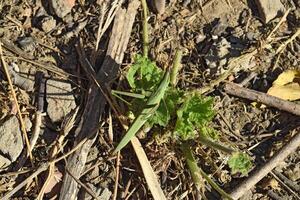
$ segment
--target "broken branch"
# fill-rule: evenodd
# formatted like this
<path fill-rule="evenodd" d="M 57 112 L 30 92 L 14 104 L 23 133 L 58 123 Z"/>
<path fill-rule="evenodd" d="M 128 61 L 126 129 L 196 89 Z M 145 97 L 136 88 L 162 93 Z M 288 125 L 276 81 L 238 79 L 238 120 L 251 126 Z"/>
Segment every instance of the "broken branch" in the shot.
<path fill-rule="evenodd" d="M 227 82 L 225 85 L 224 89 L 226 93 L 236 96 L 259 102 L 279 109 L 282 110 L 286 111 L 299 116 L 300 114 L 300 105 L 289 101 L 283 100 L 279 98 L 260 92 L 242 87 L 241 88 L 238 84 L 234 83 Z"/>

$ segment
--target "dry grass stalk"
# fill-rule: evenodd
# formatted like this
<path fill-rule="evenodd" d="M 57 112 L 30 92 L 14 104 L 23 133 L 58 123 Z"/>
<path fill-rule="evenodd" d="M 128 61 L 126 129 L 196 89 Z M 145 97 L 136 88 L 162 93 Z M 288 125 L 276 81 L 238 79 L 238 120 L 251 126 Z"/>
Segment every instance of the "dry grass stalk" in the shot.
<path fill-rule="evenodd" d="M 276 51 L 276 54 L 280 53 L 285 49 L 287 45 L 294 41 L 300 34 L 300 28 L 298 28 L 296 32 L 288 39 L 282 44 L 280 45 Z"/>
<path fill-rule="evenodd" d="M 46 171 L 51 163 L 55 163 L 61 161 L 61 160 L 66 158 L 80 148 L 86 141 L 86 139 L 84 139 L 74 147 L 68 152 L 60 157 L 53 160 L 49 162 L 45 163 L 44 163 L 39 167 L 38 167 L 36 171 L 15 187 L 3 197 L 2 196 L 2 200 L 7 200 L 11 199 L 11 197 L 23 187 L 27 184 L 34 178 L 38 176 L 38 175 L 44 171 Z"/>
<path fill-rule="evenodd" d="M 62 124 L 62 130 L 60 131 L 60 135 L 56 142 L 52 148 L 51 151 L 50 160 L 53 160 L 57 155 L 62 147 L 63 142 L 65 138 L 73 127 L 74 127 L 75 122 L 78 110 L 78 107 L 77 107 L 68 114 Z M 37 199 L 42 200 L 44 195 L 45 189 L 46 191 L 47 186 L 50 181 L 52 176 L 53 176 L 55 169 L 55 163 L 57 162 L 52 162 L 49 164 L 49 168 L 48 175 L 41 189 L 37 198 Z"/>
<path fill-rule="evenodd" d="M 92 190 L 83 183 L 77 178 L 67 169 L 66 168 L 67 173 L 82 187 L 86 190 L 87 193 L 91 195 L 94 199 L 99 200 L 101 200 Z"/>
<path fill-rule="evenodd" d="M 23 134 L 27 149 L 27 156 L 29 155 L 30 160 L 33 167 L 34 167 L 33 161 L 33 157 L 31 151 L 30 143 L 28 138 L 26 130 L 26 126 L 22 117 L 22 115 L 17 98 L 9 73 L 6 62 L 5 61 L 3 57 L 2 44 L 0 41 L 0 53 L 2 65 L 10 87 L 14 101 L 15 104 L 17 109 L 17 112 L 21 127 L 21 130 Z"/>
<path fill-rule="evenodd" d="M 120 161 L 120 152 L 117 153 L 116 167 L 116 171 L 115 182 L 113 195 L 112 199 L 115 200 L 117 199 L 118 187 L 119 181 L 119 177 Z"/>
<path fill-rule="evenodd" d="M 291 10 L 292 9 L 288 9 L 281 18 L 279 22 L 277 24 L 269 34 L 266 39 L 267 42 L 271 42 L 272 38 L 273 40 L 272 36 L 279 28 L 286 20 L 286 19 L 288 15 Z"/>

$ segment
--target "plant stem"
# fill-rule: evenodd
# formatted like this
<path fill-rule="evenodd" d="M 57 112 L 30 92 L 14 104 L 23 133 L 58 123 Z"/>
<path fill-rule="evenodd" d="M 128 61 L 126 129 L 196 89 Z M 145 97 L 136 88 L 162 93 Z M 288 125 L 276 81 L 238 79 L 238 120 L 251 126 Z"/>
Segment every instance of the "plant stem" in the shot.
<path fill-rule="evenodd" d="M 181 149 L 185 157 L 190 171 L 192 175 L 193 180 L 198 190 L 201 186 L 202 185 L 203 186 L 203 178 L 220 194 L 223 198 L 228 199 L 232 199 L 229 194 L 228 194 L 213 181 L 197 164 L 197 162 L 193 155 L 193 153 L 188 143 L 186 142 L 185 142 L 181 144 Z"/>
<path fill-rule="evenodd" d="M 192 176 L 192 178 L 199 192 L 200 190 L 200 188 L 204 186 L 204 182 L 199 170 L 199 168 L 197 164 L 197 162 L 194 157 L 189 145 L 186 141 L 185 143 L 182 143 L 180 147 L 183 153 Z"/>
<path fill-rule="evenodd" d="M 170 79 L 170 83 L 172 87 L 175 87 L 177 83 L 177 77 L 181 62 L 182 55 L 182 51 L 178 49 L 175 54 L 175 56 L 172 70 L 171 71 Z"/>
<path fill-rule="evenodd" d="M 148 32 L 147 15 L 147 5 L 146 0 L 141 0 L 143 11 L 143 55 L 144 57 L 148 57 L 148 51 L 149 41 Z"/>
<path fill-rule="evenodd" d="M 211 140 L 206 138 L 206 137 L 200 135 L 199 140 L 201 143 L 205 145 L 214 149 L 219 150 L 227 154 L 231 154 L 237 151 L 229 147 L 224 146 Z"/>

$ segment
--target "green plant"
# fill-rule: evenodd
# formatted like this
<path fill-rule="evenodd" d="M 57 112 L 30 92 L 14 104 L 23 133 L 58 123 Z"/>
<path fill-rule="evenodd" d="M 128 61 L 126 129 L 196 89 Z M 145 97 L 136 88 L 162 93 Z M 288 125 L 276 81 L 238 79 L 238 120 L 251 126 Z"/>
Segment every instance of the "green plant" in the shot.
<path fill-rule="evenodd" d="M 152 92 L 145 105 L 146 105 L 135 119 L 134 121 L 121 141 L 116 148 L 114 152 L 115 153 L 121 150 L 132 138 L 139 130 L 148 120 L 156 111 L 165 92 L 168 86 L 170 79 L 170 73 L 167 71 L 160 82 L 156 89 Z"/>
<path fill-rule="evenodd" d="M 246 174 L 252 166 L 250 158 L 247 154 L 241 153 L 231 148 L 218 143 L 219 136 L 217 131 L 210 127 L 211 121 L 214 117 L 213 104 L 213 98 L 205 97 L 194 91 L 186 92 L 175 87 L 176 83 L 174 77 L 178 70 L 178 65 L 175 72 L 171 71 L 172 78 L 171 86 L 164 84 L 164 88 L 163 93 L 159 92 L 161 100 L 156 101 L 155 109 L 147 110 L 147 118 L 137 130 L 135 127 L 135 132 L 143 125 L 149 128 L 155 125 L 166 127 L 173 118 L 176 121 L 173 130 L 173 137 L 177 140 L 187 160 L 188 166 L 192 174 L 193 179 L 197 187 L 201 186 L 202 179 L 198 176 L 202 176 L 224 197 L 229 198 L 228 194 L 221 189 L 218 185 L 211 180 L 197 164 L 189 144 L 191 140 L 195 140 L 199 141 L 203 144 L 215 149 L 231 155 L 228 164 L 231 169 L 232 173 L 239 173 Z M 147 100 L 148 95 L 157 93 L 157 89 L 161 84 L 164 72 L 145 56 L 137 55 L 134 59 L 134 63 L 129 70 L 126 77 L 132 92 L 141 94 L 147 98 L 136 98 L 131 101 L 130 105 L 130 109 L 134 115 L 138 120 L 141 114 L 145 115 L 145 109 L 139 109 L 145 107 L 142 105 L 148 105 L 149 99 Z M 124 147 L 130 139 L 127 136 L 126 143 L 122 140 L 116 149 L 116 151 Z"/>
<path fill-rule="evenodd" d="M 182 140 L 195 139 L 195 134 L 197 133 L 196 129 L 200 130 L 202 128 L 206 127 L 208 122 L 210 122 L 214 115 L 214 113 L 212 107 L 212 102 L 213 104 L 212 98 L 204 98 L 199 95 L 200 94 L 195 93 L 191 93 L 184 98 L 184 101 L 181 106 L 177 112 L 177 118 L 175 128 L 175 132 L 176 136 L 180 137 Z"/>
<path fill-rule="evenodd" d="M 232 174 L 238 173 L 239 172 L 243 174 L 243 175 L 247 175 L 249 171 L 252 167 L 252 163 L 250 158 L 248 154 L 239 152 L 234 152 L 230 157 L 228 161 L 228 164 L 232 171 Z"/>
<path fill-rule="evenodd" d="M 128 130 L 126 134 L 116 148 L 114 152 L 120 151 L 131 139 L 139 130 L 143 126 L 150 128 L 155 125 L 166 127 L 172 119 L 176 120 L 175 126 L 172 134 L 180 146 L 185 157 L 193 179 L 195 184 L 198 189 L 203 185 L 202 177 L 217 191 L 227 200 L 232 198 L 224 191 L 199 167 L 191 149 L 189 140 L 198 140 L 203 144 L 215 149 L 222 151 L 231 155 L 228 163 L 233 173 L 240 172 L 245 175 L 251 167 L 250 157 L 246 154 L 240 153 L 228 147 L 223 146 L 217 142 L 218 134 L 214 129 L 209 126 L 214 115 L 213 106 L 213 99 L 202 96 L 196 92 L 187 92 L 176 88 L 177 76 L 179 70 L 182 52 L 177 50 L 175 57 L 173 67 L 170 73 L 168 69 L 165 73 L 159 68 L 148 57 L 148 51 L 149 44 L 147 18 L 147 8 L 146 1 L 142 0 L 143 14 L 143 56 L 139 55 L 135 56 L 133 64 L 129 70 L 126 77 L 131 88 L 131 92 L 135 93 L 136 98 L 129 103 L 131 112 L 129 113 L 135 118 L 131 126 Z M 128 95 L 128 92 L 115 92 L 115 94 Z"/>

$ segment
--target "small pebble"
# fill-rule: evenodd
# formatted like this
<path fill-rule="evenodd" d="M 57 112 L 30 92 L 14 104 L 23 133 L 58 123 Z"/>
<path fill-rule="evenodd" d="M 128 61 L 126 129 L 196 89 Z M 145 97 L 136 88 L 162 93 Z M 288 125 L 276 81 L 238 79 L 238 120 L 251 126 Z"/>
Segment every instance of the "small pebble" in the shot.
<path fill-rule="evenodd" d="M 21 49 L 23 49 L 25 51 L 30 52 L 28 51 L 33 51 L 34 49 L 35 44 L 33 43 L 35 43 L 34 38 L 33 38 L 29 36 L 30 37 L 23 37 L 19 39 L 18 38 L 18 43 Z"/>
<path fill-rule="evenodd" d="M 56 26 L 56 21 L 52 16 L 48 16 L 48 17 L 43 18 L 40 25 L 42 30 L 46 33 L 48 33 L 53 30 Z"/>
<path fill-rule="evenodd" d="M 202 34 L 198 34 L 195 39 L 195 42 L 196 44 L 202 42 L 206 39 L 206 36 Z"/>
<path fill-rule="evenodd" d="M 58 17 L 63 18 L 68 14 L 70 13 L 75 4 L 75 0 L 50 0 L 50 5 L 52 9 L 52 10 Z"/>

